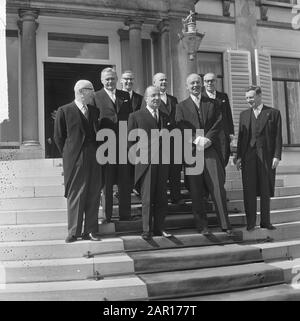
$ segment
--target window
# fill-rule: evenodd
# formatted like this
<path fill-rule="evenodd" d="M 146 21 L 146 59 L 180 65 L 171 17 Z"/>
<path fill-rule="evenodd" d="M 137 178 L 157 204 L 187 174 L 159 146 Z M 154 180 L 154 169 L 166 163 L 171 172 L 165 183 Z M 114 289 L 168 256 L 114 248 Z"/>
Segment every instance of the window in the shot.
<path fill-rule="evenodd" d="M 108 37 L 102 36 L 79 35 L 56 33 L 48 33 L 48 55 L 52 57 L 65 57 L 72 58 L 95 59 L 109 59 L 109 44 Z"/>
<path fill-rule="evenodd" d="M 280 58 L 272 57 L 272 75 L 273 85 L 274 107 L 280 109 L 283 123 L 283 144 L 290 146 L 300 146 L 300 59 L 286 58 Z"/>
<path fill-rule="evenodd" d="M 200 75 L 203 81 L 203 77 L 207 72 L 212 72 L 217 76 L 217 80 L 216 84 L 217 90 L 222 92 L 223 90 L 223 76 L 224 78 L 223 71 L 223 58 L 222 53 L 204 52 L 198 52 L 197 55 L 197 71 Z"/>
<path fill-rule="evenodd" d="M 8 106 L 9 118 L 0 124 L 0 145 L 5 145 L 9 146 L 18 145 L 20 144 L 19 117 L 19 44 L 18 33 L 17 31 L 7 30 L 6 33 L 6 41 L 7 63 L 8 97 Z"/>

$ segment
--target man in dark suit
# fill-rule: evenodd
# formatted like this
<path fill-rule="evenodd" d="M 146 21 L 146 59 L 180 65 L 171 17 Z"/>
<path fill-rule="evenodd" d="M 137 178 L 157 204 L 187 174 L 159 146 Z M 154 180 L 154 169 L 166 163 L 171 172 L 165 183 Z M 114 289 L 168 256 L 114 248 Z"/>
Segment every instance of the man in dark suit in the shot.
<path fill-rule="evenodd" d="M 138 110 L 142 107 L 141 106 L 143 100 L 143 96 L 137 93 L 133 90 L 134 82 L 134 75 L 132 71 L 128 70 L 123 72 L 120 82 L 122 87 L 122 90 L 129 93 L 130 98 L 130 102 L 131 106 L 133 112 Z"/>
<path fill-rule="evenodd" d="M 128 127 L 129 136 L 131 131 L 137 129 L 146 132 L 148 140 L 144 141 L 142 139 L 138 142 L 140 146 L 146 153 L 146 159 L 136 163 L 135 168 L 135 184 L 139 186 L 141 192 L 142 206 L 142 212 L 143 230 L 142 237 L 146 240 L 151 239 L 152 235 L 159 236 L 170 237 L 172 235 L 162 230 L 167 210 L 167 186 L 168 164 L 162 164 L 162 158 L 158 157 L 159 162 L 155 162 L 154 151 L 158 151 L 161 157 L 162 151 L 161 144 L 161 140 L 152 139 L 151 134 L 152 130 L 158 130 L 166 127 L 167 121 L 164 114 L 159 111 L 160 99 L 160 93 L 158 88 L 151 86 L 146 89 L 145 96 L 146 106 L 135 112 L 129 116 Z M 133 142 L 130 142 L 130 152 L 133 148 L 133 160 L 135 157 L 135 151 Z"/>
<path fill-rule="evenodd" d="M 153 77 L 153 85 L 160 89 L 161 102 L 159 108 L 160 112 L 164 113 L 167 119 L 167 129 L 170 131 L 177 128 L 176 121 L 175 122 L 176 107 L 178 103 L 177 98 L 171 95 L 167 94 L 167 76 L 163 73 L 156 73 Z M 171 141 L 170 148 L 170 163 L 168 177 L 169 184 L 170 190 L 170 194 L 171 202 L 175 204 L 184 204 L 184 201 L 181 196 L 180 191 L 181 183 L 180 185 L 181 177 L 181 172 L 182 164 L 175 164 L 174 159 L 174 141 Z M 145 107 L 146 103 L 144 100 L 141 108 Z"/>
<path fill-rule="evenodd" d="M 98 215 L 100 199 L 101 183 L 101 173 L 100 166 L 96 160 L 96 135 L 98 127 L 99 110 L 89 104 L 94 92 L 93 84 L 86 80 L 81 80 L 76 83 L 74 88 L 75 94 L 75 101 L 59 108 L 55 117 L 54 138 L 56 144 L 62 156 L 63 160 L 65 195 L 67 199 L 68 223 L 68 236 L 65 241 L 68 243 L 76 241 L 82 234 L 83 217 L 85 213 L 84 231 L 82 237 L 83 239 L 96 240 L 100 240 L 96 234 L 98 231 Z"/>
<path fill-rule="evenodd" d="M 153 85 L 160 89 L 161 101 L 159 108 L 161 112 L 167 115 L 167 129 L 170 131 L 177 127 L 175 119 L 176 109 L 178 102 L 176 97 L 167 94 L 167 76 L 163 73 L 156 73 L 153 77 Z M 174 164 L 174 141 L 172 141 L 170 145 L 170 162 L 168 178 L 169 182 L 170 190 L 170 196 L 172 203 L 177 204 L 183 204 L 184 202 L 182 198 L 180 193 L 181 169 L 182 168 L 181 164 Z"/>
<path fill-rule="evenodd" d="M 119 194 L 119 218 L 123 221 L 131 220 L 131 201 L 130 164 L 119 164 L 119 140 L 119 121 L 128 121 L 128 117 L 132 110 L 130 104 L 130 98 L 128 93 L 120 90 L 116 89 L 117 79 L 117 74 L 113 68 L 104 68 L 101 73 L 101 81 L 104 87 L 99 91 L 95 93 L 95 104 L 100 112 L 100 116 L 99 120 L 100 124 L 100 129 L 110 129 L 114 131 L 116 139 L 116 146 L 115 147 L 117 152 L 116 159 L 116 164 L 105 164 L 103 169 L 104 181 L 102 204 L 107 223 L 111 221 L 113 208 L 113 185 L 117 183 Z M 124 148 L 122 145 L 120 148 Z"/>
<path fill-rule="evenodd" d="M 217 101 L 222 113 L 222 123 L 219 137 L 221 146 L 222 154 L 223 158 L 224 170 L 228 163 L 230 155 L 230 144 L 234 137 L 234 126 L 233 122 L 232 113 L 228 97 L 226 93 L 223 93 L 216 90 L 216 77 L 214 73 L 208 73 L 204 75 L 204 85 L 203 96 L 206 96 Z"/>
<path fill-rule="evenodd" d="M 141 107 L 143 100 L 143 96 L 137 93 L 133 90 L 134 84 L 134 73 L 130 70 L 125 70 L 122 75 L 120 81 L 122 88 L 122 90 L 129 93 L 130 99 L 131 108 L 133 112 L 139 110 Z M 131 166 L 131 178 L 132 186 L 134 186 L 134 166 Z M 140 196 L 140 192 L 136 188 L 132 188 L 133 192 L 138 196 Z"/>
<path fill-rule="evenodd" d="M 260 227 L 272 230 L 276 228 L 270 222 L 270 197 L 274 196 L 275 179 L 276 169 L 281 158 L 282 146 L 282 127 L 280 111 L 262 104 L 262 95 L 261 88 L 257 86 L 250 86 L 246 91 L 246 99 L 250 108 L 240 113 L 236 167 L 242 170 L 242 177 L 244 193 L 244 205 L 246 214 L 248 231 L 253 231 L 256 225 L 257 203 L 256 197 L 260 195 L 260 202 L 261 214 Z"/>
<path fill-rule="evenodd" d="M 204 168 L 202 173 L 197 175 L 187 175 L 192 201 L 192 209 L 198 231 L 205 235 L 209 234 L 207 218 L 203 198 L 203 194 L 206 187 L 211 195 L 216 209 L 217 215 L 221 229 L 231 235 L 232 231 L 230 225 L 226 205 L 226 193 L 224 187 L 224 172 L 222 162 L 222 156 L 219 141 L 219 135 L 222 117 L 220 110 L 217 105 L 216 101 L 210 99 L 201 95 L 201 79 L 199 75 L 195 74 L 190 74 L 187 78 L 187 88 L 191 96 L 178 104 L 176 114 L 176 121 L 183 132 L 186 129 L 192 130 L 193 136 L 193 149 L 200 148 L 204 149 Z M 204 129 L 204 136 L 196 136 L 196 129 Z"/>

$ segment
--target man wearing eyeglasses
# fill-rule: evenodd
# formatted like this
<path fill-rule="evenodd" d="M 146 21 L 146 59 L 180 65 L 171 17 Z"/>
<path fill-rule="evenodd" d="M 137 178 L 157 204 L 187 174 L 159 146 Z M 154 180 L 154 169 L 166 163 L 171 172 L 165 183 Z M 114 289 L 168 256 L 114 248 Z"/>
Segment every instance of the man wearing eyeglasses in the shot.
<path fill-rule="evenodd" d="M 137 93 L 133 90 L 134 84 L 134 75 L 132 71 L 128 70 L 123 72 L 120 82 L 122 87 L 122 90 L 129 93 L 130 98 L 130 102 L 131 106 L 133 112 L 138 110 L 141 106 L 143 100 L 143 96 Z"/>
<path fill-rule="evenodd" d="M 233 122 L 232 113 L 228 97 L 226 93 L 223 93 L 216 90 L 216 77 L 214 73 L 208 73 L 204 75 L 204 85 L 203 96 L 216 100 L 220 109 L 221 109 L 222 117 L 221 129 L 219 137 L 220 141 L 223 161 L 224 171 L 229 161 L 230 153 L 230 145 L 234 137 L 234 126 Z"/>
<path fill-rule="evenodd" d="M 65 241 L 68 243 L 75 242 L 79 238 L 95 241 L 100 240 L 97 235 L 98 229 L 98 216 L 102 178 L 100 165 L 96 162 L 96 152 L 97 148 L 96 135 L 98 128 L 99 109 L 91 105 L 94 94 L 94 89 L 92 84 L 86 80 L 79 80 L 74 86 L 75 100 L 71 103 L 60 107 L 57 112 L 54 125 L 54 139 L 63 159 L 65 195 L 67 199 L 68 227 L 68 235 Z M 84 231 L 81 236 L 83 221 L 84 219 Z"/>

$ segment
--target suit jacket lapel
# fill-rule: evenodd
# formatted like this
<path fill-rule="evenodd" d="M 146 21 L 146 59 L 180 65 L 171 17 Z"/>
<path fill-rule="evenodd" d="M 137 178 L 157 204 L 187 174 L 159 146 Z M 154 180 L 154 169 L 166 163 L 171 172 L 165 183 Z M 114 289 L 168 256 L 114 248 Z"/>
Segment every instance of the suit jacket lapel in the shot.
<path fill-rule="evenodd" d="M 245 123 L 247 130 L 248 128 L 248 132 L 249 132 L 251 119 L 252 108 L 249 108 L 246 114 L 245 115 L 245 121 L 246 125 Z"/>
<path fill-rule="evenodd" d="M 264 128 L 269 118 L 270 113 L 269 109 L 265 107 L 265 106 L 264 104 L 260 114 L 260 125 L 259 132 L 261 132 Z"/>
<path fill-rule="evenodd" d="M 81 114 L 81 112 L 75 103 L 73 105 L 74 110 L 74 114 L 77 120 L 80 125 L 80 129 L 84 135 L 85 132 L 83 126 L 83 122 L 80 112 Z M 82 116 L 84 117 L 83 114 Z"/>
<path fill-rule="evenodd" d="M 202 119 L 204 127 L 207 121 L 208 112 L 209 108 L 209 103 L 206 99 L 202 100 L 202 99 L 201 97 L 200 110 L 202 113 Z"/>
<path fill-rule="evenodd" d="M 153 124 L 156 128 L 158 128 L 158 124 L 157 124 L 155 119 L 152 115 L 148 109 L 149 108 L 144 108 L 143 111 L 147 120 Z M 161 117 L 161 116 L 159 113 L 159 121 Z M 150 127 L 153 128 L 153 126 Z"/>
<path fill-rule="evenodd" d="M 194 115 L 193 119 L 197 120 L 198 125 L 197 127 L 201 128 L 201 121 L 203 125 L 203 120 L 201 112 L 201 110 L 198 111 L 200 111 L 198 114 L 197 107 L 191 97 L 189 97 L 186 102 L 187 106 L 187 107 L 192 115 Z"/>
<path fill-rule="evenodd" d="M 116 99 L 115 104 L 116 108 L 116 112 L 119 113 L 121 106 L 123 102 L 123 101 L 119 95 L 118 94 L 117 89 L 116 91 Z"/>
<path fill-rule="evenodd" d="M 114 110 L 115 112 L 116 110 L 115 105 L 109 96 L 103 88 L 103 93 L 104 105 L 105 105 Z M 117 97 L 116 100 L 117 102 Z"/>
<path fill-rule="evenodd" d="M 160 107 L 159 106 L 160 111 L 161 111 L 166 114 L 169 115 L 169 113 L 170 113 L 166 104 L 161 100 Z"/>

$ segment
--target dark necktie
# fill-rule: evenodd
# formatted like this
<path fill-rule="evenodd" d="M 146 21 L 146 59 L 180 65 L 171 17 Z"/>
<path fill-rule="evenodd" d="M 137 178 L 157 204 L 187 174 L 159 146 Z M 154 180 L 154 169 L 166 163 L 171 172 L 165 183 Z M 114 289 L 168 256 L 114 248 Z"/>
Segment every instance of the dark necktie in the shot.
<path fill-rule="evenodd" d="M 158 111 L 156 110 L 154 110 L 154 117 L 156 121 L 157 125 L 159 123 L 158 120 Z"/>

